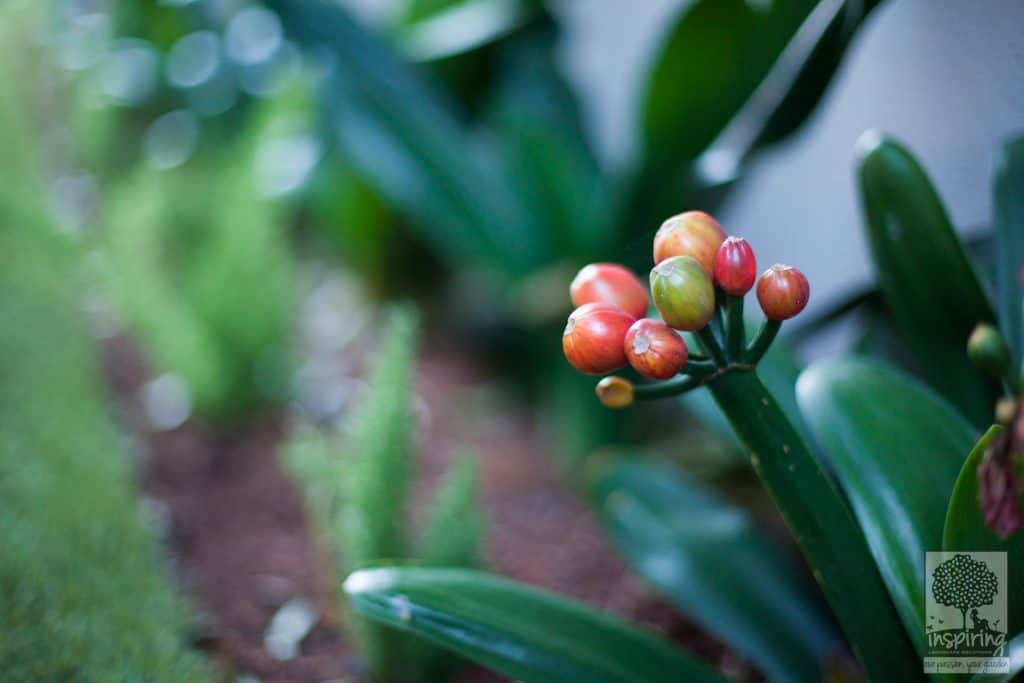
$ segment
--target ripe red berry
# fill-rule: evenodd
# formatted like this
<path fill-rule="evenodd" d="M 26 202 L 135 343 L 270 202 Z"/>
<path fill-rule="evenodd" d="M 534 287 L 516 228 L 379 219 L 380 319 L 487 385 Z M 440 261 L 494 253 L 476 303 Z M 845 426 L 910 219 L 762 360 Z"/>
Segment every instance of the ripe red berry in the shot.
<path fill-rule="evenodd" d="M 578 307 L 588 303 L 598 302 L 610 304 L 619 308 L 635 318 L 641 317 L 646 314 L 648 307 L 648 299 L 646 291 L 638 277 L 625 267 L 611 263 L 597 263 L 585 266 L 575 277 L 570 286 L 570 292 L 573 305 Z"/>
<path fill-rule="evenodd" d="M 757 298 L 766 317 L 771 320 L 782 321 L 793 317 L 801 312 L 809 301 L 809 284 L 802 272 L 791 266 L 776 264 L 762 273 L 757 283 Z"/>
<path fill-rule="evenodd" d="M 710 276 L 713 270 L 715 257 L 720 246 L 726 238 L 725 232 L 714 218 L 702 211 L 689 211 L 669 218 L 660 227 L 654 239 L 654 261 L 656 265 L 673 256 L 690 256 L 703 266 Z"/>
<path fill-rule="evenodd" d="M 735 296 L 743 296 L 752 288 L 757 277 L 756 264 L 756 258 L 750 245 L 744 238 L 730 236 L 721 245 L 716 256 L 714 266 L 714 280 L 727 294 Z"/>
<path fill-rule="evenodd" d="M 686 256 L 676 256 L 663 261 L 651 270 L 650 277 L 652 295 L 656 308 L 667 325 L 680 330 L 697 331 L 703 328 L 709 321 L 715 310 L 715 292 L 709 273 L 693 258 Z"/>
<path fill-rule="evenodd" d="M 577 309 L 570 315 L 563 334 L 563 351 L 570 364 L 578 370 L 590 374 L 606 374 L 627 365 L 627 360 L 624 349 L 625 335 L 635 319 L 621 309 L 605 303 L 589 303 Z"/>
<path fill-rule="evenodd" d="M 687 362 L 688 356 L 687 346 L 679 334 L 659 320 L 646 318 L 636 321 L 629 329 L 625 338 L 625 352 L 630 365 L 639 373 L 651 379 L 660 380 L 671 378 L 679 372 Z"/>

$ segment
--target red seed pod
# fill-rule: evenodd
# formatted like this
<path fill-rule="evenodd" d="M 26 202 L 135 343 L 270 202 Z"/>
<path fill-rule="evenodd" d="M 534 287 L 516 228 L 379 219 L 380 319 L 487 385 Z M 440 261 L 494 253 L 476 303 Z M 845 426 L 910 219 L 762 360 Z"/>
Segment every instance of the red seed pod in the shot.
<path fill-rule="evenodd" d="M 794 317 L 804 309 L 809 299 L 809 284 L 802 272 L 791 266 L 776 264 L 762 273 L 757 283 L 756 294 L 763 312 L 768 319 L 780 321 Z"/>
<path fill-rule="evenodd" d="M 645 318 L 635 322 L 628 330 L 625 339 L 625 353 L 630 364 L 637 372 L 651 379 L 660 380 L 671 378 L 679 372 L 687 362 L 688 350 L 684 340 L 672 329 L 659 320 Z"/>
<path fill-rule="evenodd" d="M 653 252 L 655 265 L 673 256 L 690 256 L 699 262 L 710 275 L 713 271 L 715 257 L 720 246 L 726 238 L 725 232 L 713 217 L 701 211 L 689 211 L 669 218 L 660 227 L 654 239 L 654 247 Z"/>
<path fill-rule="evenodd" d="M 716 284 L 729 295 L 738 296 L 743 296 L 752 288 L 757 277 L 756 260 L 753 250 L 747 241 L 741 237 L 730 236 L 721 245 L 716 255 L 714 267 L 714 279 Z"/>
<path fill-rule="evenodd" d="M 648 297 L 643 285 L 636 275 L 626 268 L 617 264 L 609 263 L 598 263 L 588 265 L 581 269 L 570 284 L 570 292 L 573 305 L 579 307 L 589 303 L 599 302 L 616 306 L 635 318 L 644 317 L 648 308 Z"/>
<path fill-rule="evenodd" d="M 563 334 L 563 351 L 570 364 L 579 371 L 590 374 L 605 374 L 616 370 L 628 364 L 624 349 L 625 335 L 635 319 L 624 311 L 611 305 L 602 303 L 589 303 L 577 309 L 570 315 Z"/>

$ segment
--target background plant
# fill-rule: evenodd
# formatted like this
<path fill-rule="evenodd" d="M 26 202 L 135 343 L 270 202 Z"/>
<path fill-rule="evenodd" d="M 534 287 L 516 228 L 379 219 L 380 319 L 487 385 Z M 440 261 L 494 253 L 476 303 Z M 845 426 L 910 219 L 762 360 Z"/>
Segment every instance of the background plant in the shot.
<path fill-rule="evenodd" d="M 287 456 L 288 465 L 306 493 L 308 504 L 341 575 L 385 561 L 405 558 L 423 565 L 470 567 L 480 564 L 484 517 L 476 502 L 477 466 L 474 456 L 466 453 L 451 463 L 426 512 L 418 537 L 413 538 L 408 525 L 411 487 L 415 464 L 414 421 L 411 402 L 416 341 L 417 316 L 412 308 L 392 308 L 380 331 L 380 345 L 367 380 L 369 388 L 350 417 L 345 435 L 311 429 L 295 437 Z M 432 681 L 444 676 L 452 664 L 441 651 L 352 614 L 351 618 L 363 657 L 375 680 Z"/>
<path fill-rule="evenodd" d="M 1015 556 L 1024 548 L 1020 535 L 1002 539 L 984 525 L 977 497 L 979 460 L 1002 430 L 997 424 L 982 438 L 963 414 L 918 380 L 875 361 L 852 357 L 820 361 L 802 373 L 796 389 L 800 409 L 822 454 L 814 456 L 762 386 L 716 386 L 715 374 L 708 377 L 713 394 L 751 452 L 753 464 L 789 523 L 864 668 L 873 679 L 901 667 L 901 679 L 920 678 L 917 660 L 924 655 L 924 550 L 1002 549 Z M 647 680 L 639 662 L 617 668 L 614 663 L 589 661 L 575 648 L 593 628 L 612 641 L 616 663 L 645 655 L 624 625 L 608 623 L 595 615 L 569 614 L 580 608 L 550 596 L 531 594 L 547 610 L 565 610 L 559 617 L 573 628 L 568 640 L 536 640 L 545 627 L 531 608 L 523 608 L 513 627 L 502 624 L 490 610 L 499 595 L 510 612 L 528 589 L 501 584 L 477 574 L 377 568 L 373 574 L 357 573 L 345 583 L 358 608 L 372 618 L 426 637 L 523 680 Z M 967 320 L 977 311 L 973 324 L 991 319 L 985 306 L 969 307 L 971 293 L 985 291 L 928 180 L 908 151 L 874 132 L 861 143 L 860 184 L 881 281 L 892 316 L 899 322 L 901 311 L 912 310 L 917 318 L 900 322 L 910 338 L 926 304 L 933 321 L 953 312 Z M 613 535 L 643 575 L 686 606 L 686 587 L 699 573 L 669 574 L 660 553 L 677 558 L 680 567 L 691 567 L 698 550 L 659 518 L 637 524 L 632 532 L 614 517 Z M 828 524 L 829 509 L 847 504 L 827 492 L 830 487 L 801 488 L 806 459 L 825 458 L 849 502 L 848 514 L 857 520 L 852 535 Z M 885 588 L 882 593 L 864 590 L 869 574 L 858 572 L 857 589 L 834 592 L 844 579 L 842 564 L 828 564 L 828 554 L 846 543 L 845 563 L 857 557 L 849 544 L 861 535 Z M 928 341 L 958 347 L 964 360 L 970 325 L 946 326 L 948 336 Z M 1010 600 L 1009 637 L 1022 633 L 1021 601 Z M 673 380 L 646 388 L 652 397 L 685 390 L 691 385 Z M 664 664 L 699 680 L 716 680 L 713 673 L 689 670 L 690 664 L 681 661 Z M 871 638 L 884 630 L 903 633 L 912 647 L 897 648 L 893 636 L 872 643 Z M 740 638 L 744 614 L 720 632 L 724 638 Z M 818 523 L 798 510 L 807 502 L 827 517 Z M 994 401 L 989 397 L 981 407 L 969 402 L 971 412 L 994 414 Z M 996 191 L 1011 191 L 1006 179 L 1017 174 L 1002 168 Z M 605 493 L 605 507 L 622 506 L 618 490 Z M 708 589 L 725 586 L 729 573 L 709 579 Z M 985 380 L 967 365 L 963 381 Z M 1010 291 L 1010 308 L 1020 308 L 1020 291 Z M 399 608 L 409 615 L 411 603 L 425 612 L 398 619 Z M 1024 254 L 1001 260 L 1019 267 Z M 912 279 L 918 272 L 933 273 L 930 280 Z M 956 300 L 943 299 L 939 293 L 957 291 Z M 1005 382 L 1011 396 L 1016 385 L 1012 376 Z M 929 353 L 922 358 L 925 373 L 933 356 Z M 494 645 L 503 638 L 518 648 Z M 696 365 L 682 370 L 701 377 Z M 651 561 L 651 537 L 659 538 Z M 784 677 L 799 677 L 796 665 Z M 1015 638 L 1009 651 L 1015 652 L 1021 637 Z M 1003 163 L 1013 167 L 1021 161 L 1011 158 Z M 753 611 L 756 600 L 741 603 Z M 911 254 L 918 269 L 908 269 Z M 820 674 L 810 665 L 810 680 Z M 750 371 L 735 377 L 758 377 Z M 460 631 L 477 637 L 457 638 Z M 711 340 L 700 337 L 707 351 Z M 1008 584 L 1016 585 L 1013 569 Z"/>
<path fill-rule="evenodd" d="M 0 375 L 5 389 L 0 394 L 0 523 L 0 667 L 9 681 L 136 679 L 159 681 L 209 680 L 212 672 L 190 646 L 191 619 L 172 584 L 154 537 L 154 520 L 144 513 L 135 494 L 130 463 L 109 416 L 99 375 L 71 283 L 82 283 L 81 244 L 56 232 L 43 198 L 42 171 L 32 151 L 39 137 L 37 107 L 46 85 L 35 49 L 24 40 L 33 11 L 24 3 L 12 3 L 0 10 L 0 55 L 11 68 L 38 78 L 8 79 L 0 99 L 0 143 L 5 149 L 5 182 L 0 185 L 0 239 L 3 263 L 0 269 L 0 314 L 6 322 L 0 340 Z"/>

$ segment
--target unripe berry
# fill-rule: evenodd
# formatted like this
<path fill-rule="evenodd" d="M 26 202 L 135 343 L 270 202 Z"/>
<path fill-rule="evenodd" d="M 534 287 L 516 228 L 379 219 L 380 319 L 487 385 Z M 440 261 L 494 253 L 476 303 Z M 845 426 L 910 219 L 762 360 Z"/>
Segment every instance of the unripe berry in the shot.
<path fill-rule="evenodd" d="M 662 261 L 651 272 L 650 277 L 652 296 L 656 307 L 667 325 L 680 330 L 695 331 L 702 329 L 713 315 L 715 307 L 715 298 L 714 289 L 708 272 L 695 259 L 688 256 L 675 256 Z"/>
<path fill-rule="evenodd" d="M 628 268 L 612 263 L 598 263 L 588 265 L 581 269 L 570 285 L 570 292 L 573 305 L 577 307 L 596 302 L 611 304 L 621 309 L 635 318 L 644 317 L 648 308 L 648 299 L 647 294 L 640 280 Z"/>
<path fill-rule="evenodd" d="M 589 303 L 577 309 L 570 315 L 563 334 L 563 350 L 568 361 L 579 371 L 590 374 L 605 374 L 616 370 L 628 364 L 624 349 L 625 334 L 634 321 L 633 317 L 616 307 L 602 303 Z"/>
<path fill-rule="evenodd" d="M 982 323 L 977 325 L 969 337 L 967 347 L 968 357 L 973 365 L 991 377 L 996 378 L 1002 377 L 1010 367 L 1011 361 L 1009 350 L 1001 334 L 990 324 Z"/>
<path fill-rule="evenodd" d="M 743 296 L 752 288 L 757 277 L 755 256 L 751 247 L 745 239 L 739 237 L 730 236 L 721 245 L 716 256 L 714 266 L 714 279 L 716 284 L 728 294 L 735 296 Z"/>
<path fill-rule="evenodd" d="M 716 253 L 727 236 L 717 221 L 709 215 L 700 211 L 689 211 L 669 218 L 660 227 L 654 239 L 653 259 L 656 265 L 668 258 L 676 256 L 689 256 L 698 261 L 710 275 L 713 270 Z"/>
<path fill-rule="evenodd" d="M 670 378 L 680 372 L 688 358 L 688 348 L 678 333 L 660 321 L 648 318 L 638 320 L 629 328 L 625 340 L 625 352 L 630 365 L 639 373 L 651 379 L 662 380 Z"/>
<path fill-rule="evenodd" d="M 634 393 L 633 384 L 624 378 L 614 376 L 603 378 L 595 387 L 595 391 L 600 401 L 605 407 L 612 408 L 624 408 L 630 406 L 634 401 Z"/>
<path fill-rule="evenodd" d="M 809 301 L 809 284 L 802 272 L 791 266 L 776 264 L 762 273 L 757 283 L 756 295 L 766 317 L 771 320 L 782 321 L 793 317 L 801 312 Z"/>

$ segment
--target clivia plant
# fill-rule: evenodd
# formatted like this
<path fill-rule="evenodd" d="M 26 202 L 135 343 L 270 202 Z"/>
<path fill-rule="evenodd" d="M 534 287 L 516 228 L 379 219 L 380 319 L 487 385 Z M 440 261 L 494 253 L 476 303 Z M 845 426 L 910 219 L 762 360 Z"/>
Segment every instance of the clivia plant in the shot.
<path fill-rule="evenodd" d="M 876 360 L 857 356 L 819 361 L 801 373 L 795 389 L 803 425 L 798 429 L 760 375 L 781 323 L 801 312 L 810 293 L 807 281 L 795 268 L 772 267 L 757 277 L 753 250 L 743 240 L 727 237 L 711 216 L 690 212 L 669 219 L 657 235 L 650 293 L 661 320 L 646 316 L 646 292 L 639 279 L 612 263 L 585 267 L 570 286 L 575 306 L 563 336 L 563 351 L 576 368 L 602 377 L 596 389 L 602 403 L 613 408 L 707 388 L 743 444 L 751 466 L 784 519 L 851 651 L 870 680 L 919 681 L 936 627 L 925 619 L 926 551 L 1000 551 L 1008 553 L 1008 618 L 1000 627 L 1011 656 L 1011 676 L 1020 670 L 1024 601 L 1014 590 L 1024 582 L 1024 538 L 1020 533 L 1021 387 L 1022 285 L 1016 276 L 1024 260 L 1024 147 L 1008 144 L 996 181 L 997 307 L 989 302 L 989 287 L 953 229 L 936 191 L 911 153 L 889 138 L 871 132 L 859 144 L 857 172 L 878 287 L 868 299 L 884 304 L 867 324 L 892 328 L 915 362 L 901 371 Z M 778 570 L 762 572 L 769 549 L 745 518 L 663 467 L 620 461 L 601 494 L 613 538 L 639 573 L 775 680 L 815 681 L 828 676 L 829 639 L 801 648 L 797 641 L 829 628 L 797 603 Z M 517 679 L 532 682 L 725 680 L 719 672 L 671 646 L 590 607 L 499 578 L 467 570 L 382 567 L 355 572 L 344 585 L 355 609 L 367 617 L 417 634 Z M 765 319 L 759 331 L 747 340 L 742 322 L 743 294 L 754 290 Z M 608 375 L 628 365 L 651 382 Z M 699 613 L 706 602 L 722 609 L 713 615 Z M 882 356 L 898 363 L 907 353 Z"/>

